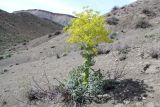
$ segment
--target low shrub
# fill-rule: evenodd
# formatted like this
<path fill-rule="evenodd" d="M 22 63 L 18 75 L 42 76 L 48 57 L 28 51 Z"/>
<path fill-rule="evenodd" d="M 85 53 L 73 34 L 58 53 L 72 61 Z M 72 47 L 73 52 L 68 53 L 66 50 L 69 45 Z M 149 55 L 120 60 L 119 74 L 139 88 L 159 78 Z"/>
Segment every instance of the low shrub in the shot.
<path fill-rule="evenodd" d="M 9 53 L 10 54 L 5 55 L 5 58 L 9 58 L 13 55 Z"/>
<path fill-rule="evenodd" d="M 116 51 L 117 50 L 119 55 L 128 54 L 130 50 L 130 48 L 127 44 L 121 45 L 123 44 L 119 45 L 116 47 Z"/>
<path fill-rule="evenodd" d="M 61 33 L 61 31 L 57 31 L 53 34 L 56 35 L 62 34 Z"/>
<path fill-rule="evenodd" d="M 123 55 L 118 58 L 120 59 L 118 60 L 123 61 L 127 59 L 127 56 L 125 55 Z"/>
<path fill-rule="evenodd" d="M 119 21 L 119 19 L 115 17 L 112 17 L 107 19 L 107 23 L 110 25 L 117 25 Z"/>
<path fill-rule="evenodd" d="M 137 28 L 144 28 L 142 29 L 148 28 L 152 26 L 148 21 L 144 20 L 141 20 L 137 22 L 136 27 Z"/>
<path fill-rule="evenodd" d="M 149 17 L 153 17 L 156 16 L 156 13 L 155 13 L 149 9 L 147 8 L 146 8 L 142 10 L 142 13 Z"/>
<path fill-rule="evenodd" d="M 114 6 L 111 11 L 112 12 L 117 11 L 115 10 L 121 9 L 117 6 Z"/>
<path fill-rule="evenodd" d="M 157 59 L 160 57 L 160 50 L 156 49 L 152 49 L 149 53 L 149 54 L 152 58 Z"/>
<path fill-rule="evenodd" d="M 114 32 L 109 35 L 110 39 L 119 39 L 117 38 L 118 34 L 117 32 L 116 32 Z"/>
<path fill-rule="evenodd" d="M 108 50 L 98 49 L 97 51 L 97 55 L 101 55 L 110 53 L 110 50 Z"/>
<path fill-rule="evenodd" d="M 101 70 L 95 71 L 92 69 L 90 69 L 89 80 L 89 82 L 87 86 L 83 84 L 83 78 L 84 76 L 82 75 L 85 69 L 86 68 L 82 65 L 81 67 L 80 65 L 77 69 L 73 69 L 69 74 L 69 76 L 67 80 L 66 81 L 65 86 L 67 90 L 68 88 L 68 90 L 72 97 L 72 100 L 76 101 L 76 103 L 82 104 L 91 103 L 93 97 L 99 94 L 102 94 L 103 92 L 103 77 L 100 71 Z"/>

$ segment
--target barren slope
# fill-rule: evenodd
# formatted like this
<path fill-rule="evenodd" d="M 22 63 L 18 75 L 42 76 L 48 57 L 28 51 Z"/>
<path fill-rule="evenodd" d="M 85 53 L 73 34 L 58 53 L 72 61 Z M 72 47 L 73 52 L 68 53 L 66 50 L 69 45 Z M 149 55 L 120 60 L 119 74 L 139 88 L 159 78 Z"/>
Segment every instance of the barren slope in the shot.
<path fill-rule="evenodd" d="M 13 13 L 19 13 L 23 12 L 30 13 L 38 17 L 50 20 L 54 22 L 58 23 L 63 26 L 69 25 L 68 24 L 73 17 L 74 19 L 74 16 L 68 15 L 66 14 L 54 13 L 43 10 L 35 9 L 29 9 L 31 10 L 27 10 L 17 11 Z"/>
<path fill-rule="evenodd" d="M 132 79 L 131 81 L 141 80 L 145 85 L 144 90 L 141 85 L 140 87 L 137 82 L 125 84 L 125 89 L 122 87 L 118 87 L 118 92 L 114 91 L 121 97 L 116 97 L 107 101 L 106 103 L 100 104 L 92 103 L 89 107 L 160 107 L 160 18 L 159 14 L 160 6 L 159 0 L 144 0 L 141 4 L 140 0 L 137 2 L 130 5 L 126 8 L 128 12 L 124 14 L 121 14 L 126 10 L 116 10 L 122 12 L 119 16 L 115 14 L 115 17 L 118 17 L 120 21 L 117 25 L 110 25 L 109 27 L 113 29 L 112 35 L 114 42 L 111 44 L 102 44 L 98 46 L 101 52 L 102 53 L 95 57 L 96 63 L 94 67 L 96 69 L 101 68 L 106 79 L 109 71 L 112 74 L 117 74 L 116 70 L 120 71 L 122 70 L 127 74 L 121 79 L 125 80 Z M 70 46 L 65 43 L 65 39 L 67 38 L 68 34 L 59 34 L 59 35 L 48 38 L 48 35 L 36 39 L 29 42 L 26 46 L 21 47 L 27 47 L 26 50 L 20 51 L 15 51 L 11 57 L 6 59 L 0 60 L 0 104 L 9 107 L 24 107 L 27 103 L 27 107 L 60 107 L 63 105 L 60 103 L 54 104 L 54 102 L 48 103 L 39 102 L 37 105 L 28 105 L 25 93 L 35 85 L 33 81 L 33 77 L 42 87 L 47 87 L 47 83 L 45 79 L 44 72 L 45 71 L 50 81 L 50 84 L 57 84 L 58 82 L 52 78 L 56 78 L 62 82 L 67 76 L 69 71 L 79 65 L 83 63 L 83 59 L 80 55 L 80 50 L 75 46 Z M 143 6 L 148 7 L 157 14 L 153 17 L 144 16 L 149 18 L 148 19 L 152 26 L 145 28 L 135 28 L 136 22 L 131 20 L 130 15 L 138 14 L 135 19 L 138 19 L 138 16 L 145 15 L 141 12 L 143 9 L 137 9 Z M 128 10 L 131 5 L 134 5 L 131 10 Z M 104 52 L 106 51 L 111 51 L 108 53 Z M 156 4 L 156 10 L 154 10 L 155 6 Z M 126 19 L 126 24 L 121 22 L 125 22 Z M 4 104 L 4 101 L 8 103 Z"/>
<path fill-rule="evenodd" d="M 32 39 L 34 39 L 38 37 L 40 37 L 46 34 L 55 32 L 55 31 L 63 29 L 62 28 L 62 26 L 55 23 L 54 22 L 39 18 L 31 14 L 27 13 L 18 13 L 16 14 L 12 13 L 8 13 L 2 10 L 0 10 L 0 53 L 4 52 L 4 49 L 8 48 L 13 45 L 15 45 L 19 43 L 26 42 Z"/>

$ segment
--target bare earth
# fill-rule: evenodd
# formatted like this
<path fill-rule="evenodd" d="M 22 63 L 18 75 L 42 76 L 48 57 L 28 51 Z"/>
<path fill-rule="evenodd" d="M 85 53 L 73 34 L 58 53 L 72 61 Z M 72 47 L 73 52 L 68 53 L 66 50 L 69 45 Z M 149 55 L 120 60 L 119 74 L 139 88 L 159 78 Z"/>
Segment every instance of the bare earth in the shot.
<path fill-rule="evenodd" d="M 35 39 L 29 42 L 25 45 L 20 45 L 16 47 L 16 50 L 11 52 L 12 56 L 6 59 L 0 60 L 0 106 L 5 107 L 61 107 L 63 104 L 53 104 L 40 102 L 38 105 L 28 105 L 25 93 L 32 87 L 34 86 L 33 77 L 42 87 L 46 87 L 46 81 L 44 75 L 45 71 L 50 81 L 50 84 L 54 85 L 59 83 L 53 78 L 56 78 L 62 82 L 67 76 L 70 70 L 82 64 L 83 60 L 80 54 L 80 51 L 77 46 L 71 46 L 65 43 L 65 39 L 69 36 L 67 34 L 63 33 L 48 39 L 48 35 Z M 157 16 L 147 20 L 152 24 L 152 27 L 144 29 L 139 28 L 137 29 L 134 27 L 137 20 L 127 26 L 122 23 L 127 14 L 119 16 L 116 14 L 120 21 L 117 26 L 110 26 L 113 30 L 113 32 L 117 32 L 117 37 L 112 44 L 101 44 L 99 47 L 100 50 L 110 50 L 110 53 L 106 54 L 100 54 L 95 57 L 96 63 L 94 67 L 96 69 L 100 68 L 104 70 L 103 73 L 107 78 L 107 72 L 109 71 L 113 73 L 113 69 L 117 68 L 121 69 L 125 66 L 124 70 L 126 74 L 123 79 L 143 80 L 148 87 L 146 88 L 151 91 L 146 91 L 146 95 L 142 97 L 142 101 L 132 100 L 134 101 L 128 101 L 126 100 L 121 103 L 112 103 L 115 101 L 113 99 L 108 101 L 107 103 L 101 104 L 92 103 L 89 107 L 160 107 L 160 20 L 159 13 L 156 11 Z M 153 0 L 156 4 L 160 6 L 159 0 Z M 130 4 L 126 9 L 131 9 Z M 152 56 L 156 52 L 157 57 Z M 131 12 L 127 15 L 135 14 Z M 122 12 L 125 10 L 117 10 Z M 61 57 L 57 59 L 57 55 Z M 120 54 L 119 53 L 120 51 L 124 51 Z M 125 23 L 130 23 L 130 19 L 129 21 Z M 144 0 L 145 3 L 148 0 Z M 120 31 L 124 30 L 125 32 Z M 141 1 L 139 0 L 138 3 Z"/>

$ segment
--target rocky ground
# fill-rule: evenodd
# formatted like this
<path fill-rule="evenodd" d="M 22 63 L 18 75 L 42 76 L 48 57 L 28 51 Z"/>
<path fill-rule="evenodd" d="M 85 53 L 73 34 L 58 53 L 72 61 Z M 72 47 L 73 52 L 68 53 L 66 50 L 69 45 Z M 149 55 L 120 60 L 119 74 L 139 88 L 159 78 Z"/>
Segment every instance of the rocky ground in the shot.
<path fill-rule="evenodd" d="M 159 15 L 160 11 L 160 4 L 159 0 L 140 0 L 132 4 L 111 12 L 108 18 L 116 17 L 120 21 L 111 20 L 109 26 L 112 30 L 112 34 L 109 36 L 115 41 L 110 44 L 101 44 L 98 46 L 99 50 L 99 54 L 95 57 L 96 63 L 94 67 L 96 69 L 101 68 L 106 79 L 110 73 L 111 74 L 110 78 L 114 78 L 119 73 L 123 72 L 125 74 L 120 80 L 121 84 L 117 86 L 117 88 L 114 92 L 114 96 L 103 104 L 93 103 L 87 106 L 92 107 L 160 107 L 160 19 Z M 67 76 L 70 70 L 82 64 L 83 60 L 80 54 L 80 50 L 74 45 L 71 46 L 65 43 L 65 39 L 69 36 L 64 33 L 54 34 L 44 36 L 30 41 L 25 45 L 21 44 L 15 47 L 17 49 L 11 51 L 11 56 L 0 60 L 0 106 L 5 107 L 61 107 L 62 103 L 53 104 L 55 102 L 47 103 L 40 102 L 36 105 L 31 105 L 27 104 L 26 92 L 36 85 L 35 84 L 34 79 L 41 86 L 45 88 L 47 86 L 47 82 L 45 78 L 45 74 L 47 75 L 51 85 L 55 85 L 59 83 L 53 78 L 56 78 L 62 82 Z M 149 24 L 140 23 L 138 19 L 142 20 L 141 16 L 146 18 L 143 20 L 148 20 Z M 153 12 L 142 11 L 146 8 Z M 130 17 L 134 18 L 133 21 Z M 143 7 L 141 7 L 143 3 Z"/>

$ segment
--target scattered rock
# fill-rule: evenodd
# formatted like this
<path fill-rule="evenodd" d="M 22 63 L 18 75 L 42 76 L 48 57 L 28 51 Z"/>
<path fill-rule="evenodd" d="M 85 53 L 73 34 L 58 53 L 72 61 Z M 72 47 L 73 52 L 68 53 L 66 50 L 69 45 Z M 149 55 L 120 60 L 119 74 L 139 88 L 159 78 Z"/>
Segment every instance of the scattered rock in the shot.
<path fill-rule="evenodd" d="M 123 60 L 127 59 L 126 55 L 121 55 L 123 56 L 120 56 L 119 60 L 121 61 L 125 61 Z"/>
<path fill-rule="evenodd" d="M 4 74 L 9 71 L 7 70 L 9 69 L 4 69 L 4 70 L 0 72 L 0 74 Z"/>
<path fill-rule="evenodd" d="M 55 48 L 55 46 L 51 46 L 50 48 Z"/>
<path fill-rule="evenodd" d="M 50 38 L 54 35 L 50 34 L 49 33 L 48 38 Z"/>
<path fill-rule="evenodd" d="M 22 43 L 22 45 L 27 45 L 27 43 Z"/>
<path fill-rule="evenodd" d="M 58 35 L 62 33 L 60 31 L 56 31 L 54 34 L 54 35 Z"/>
<path fill-rule="evenodd" d="M 142 100 L 146 100 L 146 97 L 142 97 Z"/>
<path fill-rule="evenodd" d="M 7 105 L 7 101 L 2 101 L 2 107 L 6 105 Z"/>
<path fill-rule="evenodd" d="M 121 30 L 122 33 L 126 33 L 126 31 L 125 30 Z"/>
<path fill-rule="evenodd" d="M 0 56 L 0 60 L 4 59 L 4 57 L 2 56 Z"/>
<path fill-rule="evenodd" d="M 4 71 L 4 73 L 9 71 L 6 69 L 2 70 Z"/>
<path fill-rule="evenodd" d="M 146 64 L 144 68 L 143 67 L 144 72 L 152 65 L 150 64 Z"/>
<path fill-rule="evenodd" d="M 149 96 L 146 94 L 144 94 L 143 97 L 145 97 L 145 98 Z"/>
<path fill-rule="evenodd" d="M 57 54 L 56 53 L 56 58 L 59 59 L 61 57 Z"/>
<path fill-rule="evenodd" d="M 12 65 L 8 66 L 10 67 L 14 66 Z"/>

